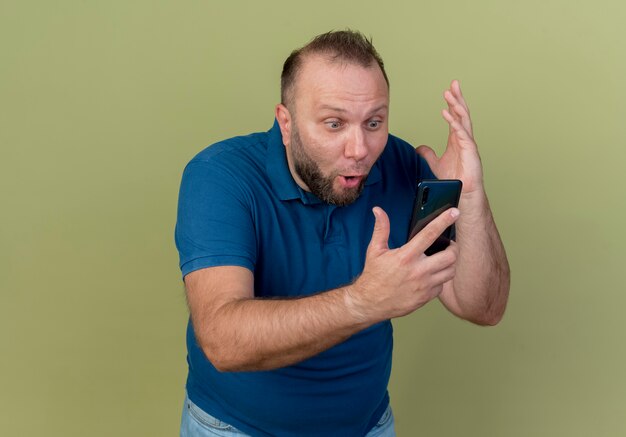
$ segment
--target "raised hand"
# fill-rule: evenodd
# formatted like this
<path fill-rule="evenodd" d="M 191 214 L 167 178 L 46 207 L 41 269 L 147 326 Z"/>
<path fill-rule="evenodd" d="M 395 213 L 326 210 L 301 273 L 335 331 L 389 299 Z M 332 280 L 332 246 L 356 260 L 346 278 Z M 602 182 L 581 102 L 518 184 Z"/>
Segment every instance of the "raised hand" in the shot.
<path fill-rule="evenodd" d="M 441 157 L 437 157 L 435 153 L 430 147 L 423 145 L 415 149 L 425 159 L 437 177 L 441 179 L 460 179 L 463 183 L 463 193 L 467 194 L 483 189 L 483 179 L 482 166 L 476 143 L 473 137 L 473 132 L 469 109 L 462 94 L 459 82 L 455 79 L 444 93 L 444 98 L 448 105 L 447 109 L 442 110 L 442 116 L 449 125 L 449 134 L 446 148 Z"/>

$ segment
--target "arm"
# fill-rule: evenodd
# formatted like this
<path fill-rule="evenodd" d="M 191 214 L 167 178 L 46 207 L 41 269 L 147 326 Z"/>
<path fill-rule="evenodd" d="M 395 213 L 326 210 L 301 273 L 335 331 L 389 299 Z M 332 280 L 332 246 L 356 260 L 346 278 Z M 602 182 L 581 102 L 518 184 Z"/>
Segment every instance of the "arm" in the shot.
<path fill-rule="evenodd" d="M 458 210 L 450 210 L 441 215 L 403 247 L 392 250 L 388 249 L 389 219 L 382 209 L 374 208 L 376 221 L 363 272 L 353 284 L 314 295 L 297 299 L 254 299 L 252 272 L 246 268 L 231 266 L 205 268 L 188 274 L 185 281 L 192 322 L 198 343 L 212 364 L 221 371 L 266 370 L 290 365 L 315 355 L 345 340 L 355 333 L 378 322 L 407 314 L 422 306 L 440 294 L 444 284 L 454 276 L 457 249 L 453 246 L 429 258 L 422 254 L 444 229 L 456 221 Z"/>
<path fill-rule="evenodd" d="M 459 317 L 481 325 L 496 325 L 502 318 L 507 304 L 510 281 L 510 271 L 505 251 L 494 221 L 486 196 L 482 192 L 476 199 L 462 198 L 459 208 L 463 208 L 465 203 L 470 203 L 473 207 L 466 207 L 462 218 L 457 223 L 457 244 L 459 248 L 459 256 L 455 278 L 445 284 L 440 299 L 446 308 Z M 466 211 L 471 209 L 473 214 Z"/>
<path fill-rule="evenodd" d="M 347 294 L 344 289 L 338 289 L 299 299 L 255 299 L 253 291 L 253 273 L 246 268 L 234 266 L 222 266 L 202 269 L 186 275 L 185 281 L 192 322 L 198 343 L 214 366 L 221 371 L 263 370 L 281 367 L 303 360 L 337 344 L 367 325 L 358 320 L 348 311 Z"/>
<path fill-rule="evenodd" d="M 462 179 L 464 185 L 459 207 L 463 214 L 457 223 L 457 245 L 459 249 L 459 256 L 456 274 L 453 280 L 445 284 L 439 300 L 455 315 L 481 325 L 495 325 L 502 319 L 507 302 L 510 283 L 510 271 L 505 251 L 493 218 L 484 188 L 482 168 L 476 144 L 474 140 L 469 110 L 461 92 L 458 81 L 453 81 L 451 87 L 443 94 L 449 108 L 442 112 L 444 119 L 448 122 L 450 130 L 446 150 L 439 159 L 429 147 L 419 146 L 418 151 L 427 161 L 438 178 Z"/>

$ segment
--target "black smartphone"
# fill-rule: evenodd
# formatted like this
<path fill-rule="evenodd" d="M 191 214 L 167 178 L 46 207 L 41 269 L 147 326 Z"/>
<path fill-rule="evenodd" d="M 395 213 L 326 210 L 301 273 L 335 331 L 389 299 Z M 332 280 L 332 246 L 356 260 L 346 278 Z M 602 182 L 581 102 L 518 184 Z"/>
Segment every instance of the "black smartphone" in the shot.
<path fill-rule="evenodd" d="M 452 207 L 458 207 L 458 203 L 461 195 L 462 183 L 460 180 L 445 180 L 428 179 L 422 180 L 418 183 L 411 221 L 409 228 L 409 233 L 407 241 L 411 239 L 434 219 L 443 212 Z M 437 239 L 424 253 L 429 256 L 447 248 L 454 237 L 453 225 L 445 230 Z"/>

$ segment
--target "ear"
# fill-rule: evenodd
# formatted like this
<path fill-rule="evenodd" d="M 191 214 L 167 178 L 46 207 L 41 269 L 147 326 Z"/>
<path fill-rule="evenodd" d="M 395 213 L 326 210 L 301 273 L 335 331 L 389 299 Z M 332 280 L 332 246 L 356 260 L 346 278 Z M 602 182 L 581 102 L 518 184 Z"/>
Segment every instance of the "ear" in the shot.
<path fill-rule="evenodd" d="M 286 106 L 281 103 L 276 105 L 275 112 L 275 116 L 278 122 L 281 131 L 283 144 L 287 147 L 290 145 L 291 132 L 292 126 L 292 118 L 290 113 Z"/>

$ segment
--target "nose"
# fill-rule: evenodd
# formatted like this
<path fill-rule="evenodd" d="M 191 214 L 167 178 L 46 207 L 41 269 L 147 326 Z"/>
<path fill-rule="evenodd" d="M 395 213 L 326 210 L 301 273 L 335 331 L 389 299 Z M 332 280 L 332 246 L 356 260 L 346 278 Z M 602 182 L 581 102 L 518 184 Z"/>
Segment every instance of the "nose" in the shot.
<path fill-rule="evenodd" d="M 361 127 L 355 127 L 350 130 L 346 143 L 344 151 L 345 158 L 353 159 L 356 161 L 360 161 L 366 157 L 368 153 L 368 148 L 366 142 L 366 136 Z"/>

